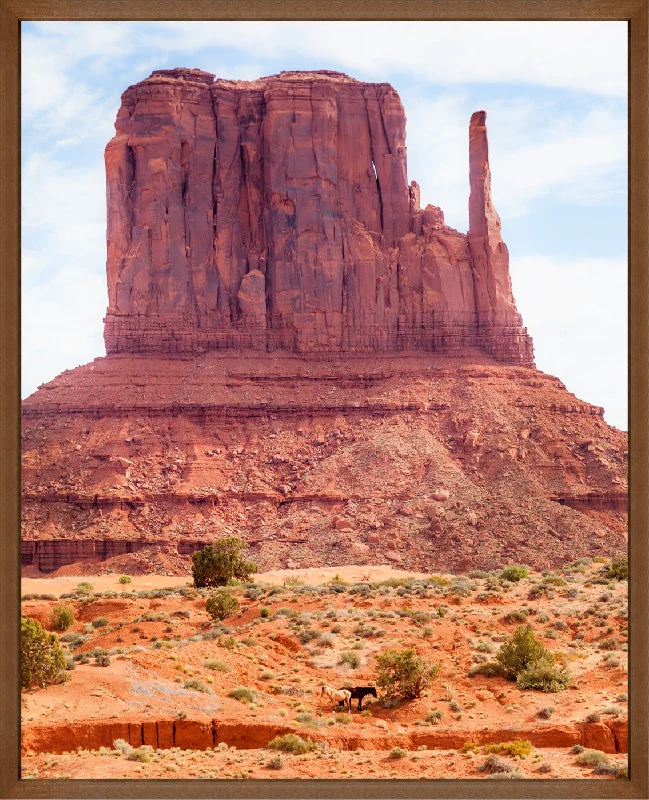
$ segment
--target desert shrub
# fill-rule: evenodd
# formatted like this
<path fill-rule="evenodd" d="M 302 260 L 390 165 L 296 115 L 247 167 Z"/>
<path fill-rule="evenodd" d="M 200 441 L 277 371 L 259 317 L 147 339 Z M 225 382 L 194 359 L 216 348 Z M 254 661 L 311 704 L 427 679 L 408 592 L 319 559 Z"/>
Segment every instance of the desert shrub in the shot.
<path fill-rule="evenodd" d="M 531 689 L 554 693 L 568 689 L 573 678 L 565 666 L 555 664 L 551 654 L 547 653 L 544 657 L 532 662 L 522 671 L 517 675 L 516 682 L 519 689 Z"/>
<path fill-rule="evenodd" d="M 120 751 L 124 756 L 131 752 L 132 748 L 130 744 L 123 739 L 119 738 L 113 741 L 113 749 Z"/>
<path fill-rule="evenodd" d="M 76 594 L 82 594 L 86 595 L 91 593 L 94 588 L 92 584 L 88 582 L 80 582 L 76 588 Z"/>
<path fill-rule="evenodd" d="M 226 673 L 231 672 L 231 668 L 228 664 L 222 661 L 218 660 L 208 660 L 204 662 L 204 666 L 208 669 L 212 670 Z"/>
<path fill-rule="evenodd" d="M 278 753 L 269 760 L 266 765 L 269 769 L 278 770 L 282 769 L 284 765 L 284 761 L 279 753 Z"/>
<path fill-rule="evenodd" d="M 517 582 L 524 578 L 527 578 L 529 574 L 528 568 L 522 565 L 511 565 L 502 569 L 499 575 L 499 579 L 511 582 Z"/>
<path fill-rule="evenodd" d="M 410 699 L 420 697 L 424 690 L 439 676 L 440 669 L 438 664 L 429 665 L 410 647 L 400 651 L 388 650 L 376 656 L 378 671 L 377 684 L 384 689 L 389 697 L 399 696 Z"/>
<path fill-rule="evenodd" d="M 619 643 L 617 639 L 611 636 L 610 638 L 602 640 L 599 644 L 599 649 L 606 650 L 615 650 L 619 648 Z"/>
<path fill-rule="evenodd" d="M 538 771 L 540 773 L 547 774 L 551 772 L 553 768 L 549 763 L 545 762 L 539 766 Z"/>
<path fill-rule="evenodd" d="M 56 630 L 65 631 L 74 623 L 75 619 L 74 611 L 71 606 L 64 604 L 58 604 L 53 608 L 51 624 Z"/>
<path fill-rule="evenodd" d="M 473 752 L 478 750 L 479 745 L 472 741 L 465 741 L 462 747 L 462 751 L 466 753 Z"/>
<path fill-rule="evenodd" d="M 105 667 L 109 666 L 111 662 L 108 653 L 100 653 L 95 656 L 95 662 L 98 666 Z"/>
<path fill-rule="evenodd" d="M 556 710 L 555 706 L 547 706 L 542 708 L 538 711 L 536 716 L 542 719 L 549 719 Z"/>
<path fill-rule="evenodd" d="M 122 584 L 128 584 L 132 582 L 132 578 L 126 575 L 122 575 L 119 579 L 119 583 Z"/>
<path fill-rule="evenodd" d="M 619 581 L 624 580 L 628 580 L 628 555 L 625 553 L 619 553 L 603 568 L 602 574 L 606 579 Z"/>
<path fill-rule="evenodd" d="M 590 766 L 594 767 L 603 764 L 610 764 L 611 762 L 609 757 L 604 752 L 597 750 L 584 750 L 578 755 L 577 764 L 584 766 Z"/>
<path fill-rule="evenodd" d="M 501 775 L 514 772 L 516 768 L 508 761 L 494 754 L 489 754 L 479 769 L 478 771 Z"/>
<path fill-rule="evenodd" d="M 572 747 L 570 752 L 574 754 L 578 754 L 584 752 L 585 748 L 582 745 L 576 744 Z"/>
<path fill-rule="evenodd" d="M 254 702 L 256 698 L 256 693 L 251 689 L 247 687 L 236 687 L 229 692 L 228 696 L 238 700 L 242 702 Z"/>
<path fill-rule="evenodd" d="M 513 610 L 505 614 L 503 618 L 505 622 L 511 623 L 512 622 L 524 623 L 527 621 L 528 613 L 523 610 Z"/>
<path fill-rule="evenodd" d="M 299 639 L 302 644 L 306 644 L 313 640 L 318 638 L 321 634 L 317 631 L 312 629 L 306 629 L 300 632 Z"/>
<path fill-rule="evenodd" d="M 264 607 L 260 609 L 260 617 L 263 618 L 269 618 L 270 616 L 270 610 L 268 607 Z M 278 756 L 276 757 L 281 759 L 282 758 Z"/>
<path fill-rule="evenodd" d="M 192 572 L 195 588 L 203 587 L 224 586 L 233 578 L 245 581 L 249 580 L 250 576 L 257 571 L 257 566 L 252 562 L 245 560 L 241 553 L 248 545 L 242 540 L 236 537 L 223 537 L 192 555 Z"/>
<path fill-rule="evenodd" d="M 601 717 L 598 713 L 595 712 L 588 714 L 585 719 L 585 722 L 590 723 L 596 723 L 601 721 Z"/>
<path fill-rule="evenodd" d="M 195 678 L 191 678 L 185 682 L 184 687 L 186 689 L 192 690 L 208 694 L 212 694 L 212 691 L 207 684 L 205 684 L 202 680 Z"/>
<path fill-rule="evenodd" d="M 152 759 L 153 753 L 154 751 L 152 746 L 148 745 L 143 745 L 138 748 L 131 749 L 128 753 L 125 754 L 128 760 L 133 761 L 137 761 L 143 763 L 149 763 Z"/>
<path fill-rule="evenodd" d="M 337 707 L 335 710 L 334 708 L 335 714 L 335 721 L 339 723 L 346 724 L 351 723 L 352 719 L 351 715 L 343 711 L 339 711 Z"/>
<path fill-rule="evenodd" d="M 339 664 L 344 665 L 348 665 L 353 669 L 357 669 L 361 664 L 361 658 L 359 654 L 355 652 L 346 651 L 348 652 L 342 652 L 339 660 Z"/>
<path fill-rule="evenodd" d="M 225 588 L 211 594 L 206 603 L 206 610 L 213 620 L 223 620 L 233 615 L 239 608 L 239 601 L 230 593 Z"/>
<path fill-rule="evenodd" d="M 393 759 L 400 759 L 406 757 L 408 754 L 408 750 L 400 747 L 394 747 L 390 752 L 389 757 Z"/>
<path fill-rule="evenodd" d="M 436 709 L 429 710 L 425 718 L 425 721 L 432 724 L 437 724 L 443 717 L 443 711 Z"/>
<path fill-rule="evenodd" d="M 99 628 L 104 627 L 109 624 L 109 619 L 106 617 L 99 617 L 92 621 L 91 625 L 95 628 Z"/>
<path fill-rule="evenodd" d="M 231 636 L 226 636 L 224 637 L 219 637 L 217 641 L 218 645 L 226 649 L 233 650 L 236 645 L 236 640 Z"/>
<path fill-rule="evenodd" d="M 504 676 L 511 680 L 515 680 L 519 674 L 535 661 L 545 656 L 547 652 L 542 643 L 536 639 L 533 628 L 529 625 L 518 627 L 512 636 L 508 638 L 502 646 L 496 658 Z"/>
<path fill-rule="evenodd" d="M 292 754 L 299 755 L 316 750 L 317 746 L 310 738 L 303 740 L 298 734 L 286 734 L 281 736 L 277 736 L 268 743 L 268 747 Z"/>
<path fill-rule="evenodd" d="M 503 676 L 503 669 L 499 663 L 491 661 L 486 661 L 475 666 L 470 669 L 468 675 L 469 677 L 473 677 L 476 675 L 482 675 L 486 677 L 492 677 Z"/>
<path fill-rule="evenodd" d="M 494 753 L 503 754 L 520 757 L 526 757 L 531 753 L 532 745 L 529 740 L 516 740 L 495 744 L 487 745 L 486 750 L 487 753 Z"/>
<path fill-rule="evenodd" d="M 38 621 L 30 618 L 21 619 L 21 684 L 23 689 L 30 689 L 37 686 L 42 687 L 49 683 L 57 682 L 60 675 L 66 667 L 65 654 L 55 634 L 47 633 Z"/>
<path fill-rule="evenodd" d="M 69 671 L 76 669 L 76 663 L 72 655 L 67 654 L 69 655 L 65 655 L 65 669 Z"/>

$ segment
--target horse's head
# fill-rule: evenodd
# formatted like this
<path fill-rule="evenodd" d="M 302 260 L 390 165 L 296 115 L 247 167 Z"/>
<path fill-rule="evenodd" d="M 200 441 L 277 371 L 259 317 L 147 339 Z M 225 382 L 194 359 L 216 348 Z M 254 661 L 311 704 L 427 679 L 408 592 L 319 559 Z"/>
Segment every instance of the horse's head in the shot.
<path fill-rule="evenodd" d="M 369 694 L 375 697 L 378 697 L 376 688 L 374 687 L 370 687 L 370 691 Z"/>

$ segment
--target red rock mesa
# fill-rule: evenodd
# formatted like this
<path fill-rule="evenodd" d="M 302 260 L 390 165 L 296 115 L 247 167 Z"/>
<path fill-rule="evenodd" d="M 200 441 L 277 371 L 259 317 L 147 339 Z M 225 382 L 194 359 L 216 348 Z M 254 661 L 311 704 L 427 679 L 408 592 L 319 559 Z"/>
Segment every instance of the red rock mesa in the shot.
<path fill-rule="evenodd" d="M 415 350 L 453 353 L 473 345 L 503 362 L 530 364 L 533 346 L 517 311 L 511 290 L 507 249 L 500 236 L 500 222 L 491 202 L 485 112 L 474 113 L 470 127 L 470 229 L 467 236 L 445 225 L 442 211 L 432 205 L 420 210 L 418 185 L 407 178 L 404 110 L 396 91 L 387 84 L 367 84 L 334 72 L 288 72 L 251 82 L 217 80 L 200 70 L 159 70 L 124 93 L 116 124 L 117 133 L 106 149 L 108 212 L 108 309 L 104 336 L 108 353 L 191 353 L 238 347 L 308 353 Z"/>
<path fill-rule="evenodd" d="M 416 570 L 491 569 L 515 560 L 541 568 L 626 547 L 626 436 L 603 421 L 603 410 L 580 401 L 533 365 L 532 344 L 513 301 L 507 253 L 491 198 L 485 112 L 474 113 L 469 129 L 470 225 L 466 235 L 447 227 L 439 207 L 420 208 L 418 186 L 406 180 L 405 113 L 395 89 L 330 72 L 289 72 L 251 82 L 224 81 L 197 70 L 160 71 L 124 92 L 114 137 L 106 149 L 108 220 L 108 310 L 105 323 L 106 356 L 54 378 L 23 403 L 23 564 L 34 570 L 187 571 L 188 554 L 222 534 L 245 537 L 260 568 L 385 563 Z"/>

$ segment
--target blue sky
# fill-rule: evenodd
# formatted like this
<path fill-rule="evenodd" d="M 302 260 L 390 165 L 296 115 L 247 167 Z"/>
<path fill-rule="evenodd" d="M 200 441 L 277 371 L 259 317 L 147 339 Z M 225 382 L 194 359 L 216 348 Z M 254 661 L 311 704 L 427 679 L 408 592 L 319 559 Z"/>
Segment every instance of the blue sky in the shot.
<path fill-rule="evenodd" d="M 104 147 L 112 135 L 121 92 L 156 69 L 184 66 L 203 69 L 225 78 L 251 79 L 289 69 L 335 69 L 362 80 L 390 82 L 399 92 L 407 114 L 408 178 L 420 183 L 422 204 L 441 205 L 448 224 L 465 232 L 468 222 L 468 123 L 473 110 L 487 110 L 493 197 L 510 255 L 514 296 L 535 343 L 537 367 L 560 378 L 578 397 L 606 408 L 606 420 L 620 428 L 627 428 L 627 184 L 626 23 L 616 22 L 218 23 L 46 22 L 22 24 L 23 194 L 22 198 L 22 380 L 24 397 L 61 372 L 103 355 L 102 320 L 106 308 Z"/>

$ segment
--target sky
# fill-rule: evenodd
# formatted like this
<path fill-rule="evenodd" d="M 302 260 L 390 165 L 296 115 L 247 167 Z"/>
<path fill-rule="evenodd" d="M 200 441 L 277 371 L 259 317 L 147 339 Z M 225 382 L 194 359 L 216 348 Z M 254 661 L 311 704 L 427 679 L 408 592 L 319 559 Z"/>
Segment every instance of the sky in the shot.
<path fill-rule="evenodd" d="M 623 430 L 627 426 L 627 25 L 620 22 L 41 22 L 22 24 L 22 388 L 24 398 L 60 373 L 105 354 L 102 321 L 107 305 L 104 147 L 111 137 L 122 91 L 157 69 L 194 66 L 223 78 L 252 79 L 286 70 L 334 69 L 365 81 L 389 82 L 399 91 L 406 113 L 408 179 L 420 183 L 422 203 L 442 206 L 447 224 L 464 232 L 468 226 L 468 123 L 473 110 L 487 110 L 493 200 L 509 250 L 514 297 L 534 342 L 537 368 L 559 377 L 578 398 L 606 408 L 605 420 Z"/>

